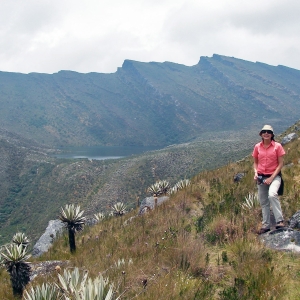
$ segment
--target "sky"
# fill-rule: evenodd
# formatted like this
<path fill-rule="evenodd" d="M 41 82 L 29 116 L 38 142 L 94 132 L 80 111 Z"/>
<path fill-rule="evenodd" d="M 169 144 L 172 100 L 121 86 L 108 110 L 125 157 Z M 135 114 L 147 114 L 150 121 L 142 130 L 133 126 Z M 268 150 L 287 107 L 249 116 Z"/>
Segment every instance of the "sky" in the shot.
<path fill-rule="evenodd" d="M 167 61 L 190 66 L 197 64 L 201 56 L 224 55 L 254 62 L 259 61 L 273 66 L 282 65 L 300 70 L 300 0 L 143 0 L 0 0 L 0 71 L 28 73 L 33 72 L 53 74 L 61 70 L 68 70 L 84 73 L 94 72 L 103 73 L 113 73 L 128 59 L 143 62 L 162 62 Z"/>

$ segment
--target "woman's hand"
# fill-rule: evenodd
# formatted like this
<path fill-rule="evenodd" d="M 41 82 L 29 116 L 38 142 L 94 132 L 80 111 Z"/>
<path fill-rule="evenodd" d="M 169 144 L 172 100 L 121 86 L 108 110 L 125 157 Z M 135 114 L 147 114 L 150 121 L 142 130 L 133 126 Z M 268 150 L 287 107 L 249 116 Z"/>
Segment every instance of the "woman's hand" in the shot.
<path fill-rule="evenodd" d="M 254 176 L 254 180 L 258 181 L 257 180 L 258 174 L 257 170 L 258 166 L 258 158 L 254 158 L 254 166 L 253 164 L 254 170 L 254 174 L 255 172 Z"/>
<path fill-rule="evenodd" d="M 264 182 L 264 184 L 269 185 L 272 183 L 273 179 L 272 177 L 268 177 L 270 178 L 266 178 Z"/>

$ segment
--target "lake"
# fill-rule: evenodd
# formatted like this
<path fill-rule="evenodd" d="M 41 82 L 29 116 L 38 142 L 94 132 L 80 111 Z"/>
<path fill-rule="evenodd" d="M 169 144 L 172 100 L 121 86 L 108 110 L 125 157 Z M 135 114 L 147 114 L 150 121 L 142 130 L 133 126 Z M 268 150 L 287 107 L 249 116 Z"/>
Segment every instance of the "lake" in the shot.
<path fill-rule="evenodd" d="M 161 149 L 161 147 L 142 147 L 124 146 L 120 147 L 114 146 L 92 146 L 90 147 L 69 147 L 58 149 L 62 152 L 53 155 L 54 157 L 59 158 L 71 158 L 75 159 L 82 158 L 93 159 L 97 160 L 116 159 L 142 153 L 153 150 Z"/>

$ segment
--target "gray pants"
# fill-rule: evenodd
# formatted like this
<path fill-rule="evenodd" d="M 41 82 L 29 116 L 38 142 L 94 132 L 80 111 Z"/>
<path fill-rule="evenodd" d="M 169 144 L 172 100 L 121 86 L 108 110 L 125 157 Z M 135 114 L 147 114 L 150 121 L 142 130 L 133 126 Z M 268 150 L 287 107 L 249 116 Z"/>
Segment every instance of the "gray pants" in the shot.
<path fill-rule="evenodd" d="M 283 221 L 283 217 L 280 203 L 278 195 L 278 190 L 280 186 L 281 182 L 281 178 L 280 176 L 276 176 L 270 185 L 262 184 L 258 185 L 258 195 L 262 210 L 263 222 L 262 220 L 263 228 L 270 228 L 270 206 L 272 206 L 272 208 L 276 222 L 276 223 L 282 221 Z"/>

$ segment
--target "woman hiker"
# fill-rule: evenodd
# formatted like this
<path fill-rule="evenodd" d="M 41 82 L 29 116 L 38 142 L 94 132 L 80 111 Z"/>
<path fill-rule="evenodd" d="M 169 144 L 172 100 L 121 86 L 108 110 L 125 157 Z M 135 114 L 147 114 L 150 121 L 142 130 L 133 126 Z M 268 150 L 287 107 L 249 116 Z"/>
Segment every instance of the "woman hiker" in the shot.
<path fill-rule="evenodd" d="M 269 125 L 264 125 L 259 134 L 263 138 L 261 142 L 255 145 L 252 155 L 254 159 L 254 170 L 255 174 L 253 179 L 257 181 L 258 189 L 258 195 L 262 211 L 262 217 L 263 217 L 261 230 L 259 230 L 259 235 L 270 231 L 270 205 L 272 208 L 276 223 L 276 229 L 284 227 L 284 221 L 281 207 L 278 195 L 278 191 L 282 182 L 281 175 L 281 170 L 283 166 L 285 151 L 280 143 L 275 142 L 273 128 Z"/>

